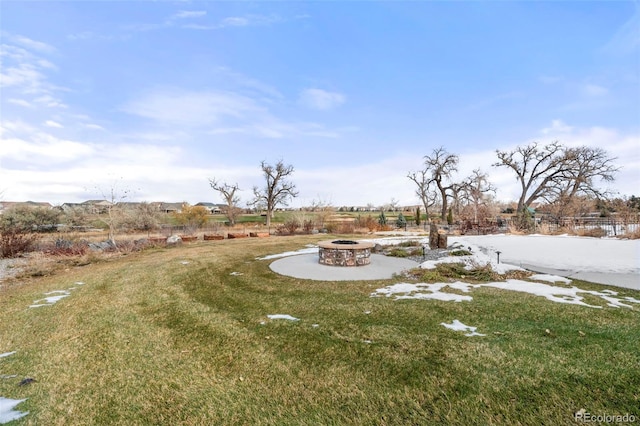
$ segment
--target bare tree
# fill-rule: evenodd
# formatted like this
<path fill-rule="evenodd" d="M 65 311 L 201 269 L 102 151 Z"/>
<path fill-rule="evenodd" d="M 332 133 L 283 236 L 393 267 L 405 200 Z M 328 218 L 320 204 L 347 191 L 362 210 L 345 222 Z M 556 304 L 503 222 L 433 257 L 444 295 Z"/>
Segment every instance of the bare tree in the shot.
<path fill-rule="evenodd" d="M 514 171 L 521 187 L 521 194 L 518 201 L 517 211 L 521 213 L 535 201 L 542 198 L 548 201 L 562 200 L 567 201 L 579 194 L 604 194 L 595 187 L 594 179 L 598 178 L 608 181 L 614 180 L 614 174 L 618 169 L 612 164 L 613 160 L 603 149 L 585 147 L 567 148 L 556 141 L 541 147 L 535 142 L 524 147 L 520 146 L 511 151 L 496 151 L 499 161 L 493 165 L 499 167 L 508 167 Z"/>
<path fill-rule="evenodd" d="M 152 231 L 159 228 L 160 214 L 157 207 L 147 202 L 142 202 L 135 205 L 133 209 L 129 209 L 126 213 L 124 221 L 124 225 L 130 229 L 137 230 L 146 231 L 148 237 Z"/>
<path fill-rule="evenodd" d="M 286 179 L 295 171 L 292 165 L 284 165 L 283 160 L 279 160 L 275 166 L 267 164 L 264 160 L 260 166 L 265 178 L 265 185 L 263 188 L 253 187 L 254 197 L 254 204 L 265 206 L 267 213 L 266 225 L 270 226 L 275 208 L 279 205 L 288 205 L 288 200 L 298 195 L 295 185 Z"/>
<path fill-rule="evenodd" d="M 100 220 L 108 226 L 108 240 L 115 248 L 116 246 L 115 236 L 122 223 L 124 218 L 123 215 L 122 204 L 130 192 L 128 189 L 120 190 L 119 191 L 117 183 L 115 180 L 110 187 L 107 193 L 102 189 L 98 188 L 104 200 L 107 200 L 106 213 L 106 218 L 101 217 Z"/>
<path fill-rule="evenodd" d="M 227 205 L 225 210 L 225 214 L 231 226 L 235 225 L 237 216 L 241 213 L 241 209 L 237 206 L 240 201 L 240 197 L 236 195 L 236 192 L 240 190 L 237 183 L 233 185 L 223 182 L 219 182 L 214 178 L 209 180 L 210 186 L 222 195 Z"/>
<path fill-rule="evenodd" d="M 426 218 L 427 222 L 429 219 L 429 208 L 435 205 L 437 194 L 431 187 L 432 180 L 429 172 L 426 168 L 417 172 L 409 172 L 407 177 L 417 185 L 416 194 L 420 199 L 425 210 Z"/>
<path fill-rule="evenodd" d="M 480 169 L 475 169 L 469 177 L 465 181 L 461 187 L 463 193 L 462 197 L 473 209 L 474 222 L 478 222 L 478 213 L 481 206 L 485 204 L 488 194 L 496 190 L 494 186 L 489 182 L 487 174 L 482 172 Z"/>
<path fill-rule="evenodd" d="M 565 203 L 570 203 L 573 198 L 580 195 L 601 199 L 607 199 L 611 194 L 597 188 L 594 180 L 598 179 L 609 182 L 613 181 L 615 173 L 620 169 L 613 164 L 614 158 L 610 157 L 604 149 L 583 146 L 575 148 L 567 148 L 564 153 L 564 159 L 570 167 L 566 168 L 554 178 L 549 191 L 545 196 L 548 202 Z"/>
<path fill-rule="evenodd" d="M 452 196 L 452 192 L 456 184 L 451 181 L 452 176 L 457 170 L 459 159 L 457 155 L 448 153 L 443 146 L 434 150 L 431 156 L 425 156 L 425 169 L 430 176 L 430 182 L 435 183 L 441 202 L 441 217 L 443 221 L 447 214 L 448 206 L 448 198 Z"/>

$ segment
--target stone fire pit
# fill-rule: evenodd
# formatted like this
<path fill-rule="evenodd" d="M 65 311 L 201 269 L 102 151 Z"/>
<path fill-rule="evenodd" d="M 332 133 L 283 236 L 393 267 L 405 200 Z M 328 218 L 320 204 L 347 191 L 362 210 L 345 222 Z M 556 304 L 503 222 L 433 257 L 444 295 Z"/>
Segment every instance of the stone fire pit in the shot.
<path fill-rule="evenodd" d="M 346 267 L 353 266 L 364 266 L 370 264 L 370 258 L 371 250 L 374 246 L 372 242 L 367 242 L 347 240 L 335 240 L 333 241 L 323 241 L 318 243 L 319 261 L 320 264 L 331 266 L 342 266 Z"/>

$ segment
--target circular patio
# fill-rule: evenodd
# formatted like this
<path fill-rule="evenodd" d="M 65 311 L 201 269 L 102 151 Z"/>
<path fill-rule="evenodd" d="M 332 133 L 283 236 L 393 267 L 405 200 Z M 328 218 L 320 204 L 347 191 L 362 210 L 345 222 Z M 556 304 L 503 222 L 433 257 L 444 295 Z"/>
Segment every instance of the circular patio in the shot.
<path fill-rule="evenodd" d="M 370 264 L 358 267 L 337 267 L 324 265 L 318 262 L 318 254 L 302 254 L 282 258 L 274 261 L 270 265 L 270 269 L 279 274 L 296 278 L 325 281 L 349 281 L 390 279 L 395 274 L 417 267 L 419 264 L 414 261 L 406 259 L 374 254 L 370 254 Z"/>

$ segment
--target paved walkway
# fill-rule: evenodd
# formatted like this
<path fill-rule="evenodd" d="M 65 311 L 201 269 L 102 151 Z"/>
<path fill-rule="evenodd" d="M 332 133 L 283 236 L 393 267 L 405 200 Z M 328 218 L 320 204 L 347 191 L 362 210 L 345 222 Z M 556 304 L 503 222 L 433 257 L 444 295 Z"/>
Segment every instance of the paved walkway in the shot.
<path fill-rule="evenodd" d="M 351 267 L 343 267 L 322 265 L 318 261 L 318 253 L 313 254 L 304 254 L 285 257 L 275 261 L 270 264 L 270 268 L 275 272 L 279 274 L 296 278 L 327 281 L 347 281 L 391 279 L 394 274 L 420 266 L 417 262 L 407 259 L 390 257 L 382 255 L 372 254 L 370 264 L 365 266 Z"/>

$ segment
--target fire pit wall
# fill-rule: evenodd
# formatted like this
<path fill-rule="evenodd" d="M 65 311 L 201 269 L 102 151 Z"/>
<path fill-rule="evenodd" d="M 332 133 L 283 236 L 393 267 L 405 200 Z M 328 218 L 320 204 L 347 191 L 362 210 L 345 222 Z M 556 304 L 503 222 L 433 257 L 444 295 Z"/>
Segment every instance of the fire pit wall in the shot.
<path fill-rule="evenodd" d="M 318 243 L 319 249 L 319 263 L 324 265 L 345 267 L 354 266 L 364 266 L 370 264 L 370 256 L 373 243 L 367 242 L 360 242 L 348 240 L 336 240 L 334 241 L 325 241 Z"/>

